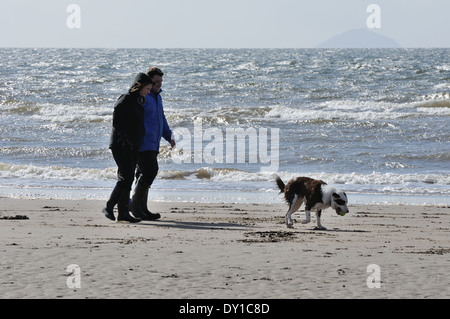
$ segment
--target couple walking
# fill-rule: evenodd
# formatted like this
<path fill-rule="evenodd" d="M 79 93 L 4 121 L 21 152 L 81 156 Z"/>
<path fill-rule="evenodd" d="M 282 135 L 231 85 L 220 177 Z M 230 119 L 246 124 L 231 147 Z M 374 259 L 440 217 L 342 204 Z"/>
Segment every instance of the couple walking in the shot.
<path fill-rule="evenodd" d="M 114 159 L 118 167 L 118 180 L 103 211 L 107 218 L 115 220 L 113 209 L 117 203 L 118 213 L 117 221 L 134 223 L 144 220 L 154 220 L 161 218 L 159 214 L 151 213 L 147 207 L 148 192 L 158 172 L 157 156 L 159 152 L 160 141 L 162 137 L 170 143 L 172 148 L 176 145 L 172 138 L 172 134 L 164 114 L 162 100 L 160 93 L 164 74 L 159 68 L 151 67 L 147 72 L 138 74 L 128 92 L 120 96 L 115 105 L 113 115 L 113 126 L 109 148 L 111 149 Z M 136 173 L 137 182 L 130 202 L 130 193 Z M 130 209 L 135 217 L 129 214 Z"/>

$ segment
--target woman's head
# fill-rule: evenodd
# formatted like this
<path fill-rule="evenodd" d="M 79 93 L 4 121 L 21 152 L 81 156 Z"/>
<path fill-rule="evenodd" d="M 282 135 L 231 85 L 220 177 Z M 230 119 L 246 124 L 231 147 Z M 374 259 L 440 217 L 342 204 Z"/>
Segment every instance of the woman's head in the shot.
<path fill-rule="evenodd" d="M 150 94 L 153 84 L 152 83 L 148 83 L 150 84 L 147 84 L 143 86 L 142 87 L 139 91 L 139 94 L 144 97 L 149 94 Z"/>
<path fill-rule="evenodd" d="M 143 73 L 139 73 L 135 78 L 133 83 L 129 91 L 131 93 L 137 93 L 144 97 L 148 94 L 149 94 L 152 87 L 153 83 L 151 79 L 147 74 Z"/>

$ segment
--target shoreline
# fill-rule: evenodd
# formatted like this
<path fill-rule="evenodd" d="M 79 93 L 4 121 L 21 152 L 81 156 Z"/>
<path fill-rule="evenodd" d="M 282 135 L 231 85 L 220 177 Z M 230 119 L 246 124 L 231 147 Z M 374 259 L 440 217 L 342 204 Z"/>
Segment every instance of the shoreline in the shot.
<path fill-rule="evenodd" d="M 277 190 L 269 191 L 244 191 L 222 190 L 217 189 L 211 190 L 184 190 L 178 189 L 172 190 L 155 188 L 149 194 L 148 201 L 155 202 L 177 202 L 207 204 L 221 203 L 234 204 L 283 204 L 284 200 Z M 4 198 L 30 200 L 74 200 L 78 201 L 91 200 L 105 201 L 109 198 L 112 188 L 99 189 L 73 188 L 69 189 L 65 188 L 22 188 L 4 187 L 0 189 L 0 199 Z M 349 203 L 356 205 L 397 205 L 428 206 L 449 207 L 450 203 L 447 196 L 443 195 L 405 194 L 358 193 L 347 191 L 346 192 L 349 197 Z"/>
<path fill-rule="evenodd" d="M 327 231 L 315 230 L 314 213 L 310 224 L 302 225 L 303 211 L 294 214 L 294 228 L 289 229 L 284 225 L 285 204 L 256 204 L 165 202 L 150 203 L 150 209 L 162 215 L 162 220 L 135 224 L 123 224 L 107 220 L 101 212 L 104 202 L 97 200 L 61 200 L 0 198 L 0 233 L 2 244 L 0 298 L 92 298 L 211 299 L 273 298 L 277 299 L 320 298 L 450 298 L 450 279 L 446 271 L 450 264 L 450 246 L 448 242 L 450 219 L 450 207 L 414 205 L 349 205 L 350 213 L 343 217 L 337 215 L 330 209 L 323 211 L 322 222 Z M 79 265 L 81 288 L 69 288 L 67 283 L 74 275 L 67 267 L 71 265 Z M 371 265 L 379 265 L 380 279 L 372 269 Z M 371 282 L 380 284 L 380 288 L 369 288 Z M 13 219 L 24 215 L 29 219 Z"/>

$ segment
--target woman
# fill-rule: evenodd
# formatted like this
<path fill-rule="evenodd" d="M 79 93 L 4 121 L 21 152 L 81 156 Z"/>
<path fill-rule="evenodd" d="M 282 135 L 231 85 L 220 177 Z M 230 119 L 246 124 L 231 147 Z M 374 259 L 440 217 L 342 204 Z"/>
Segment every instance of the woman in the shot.
<path fill-rule="evenodd" d="M 153 84 L 151 78 L 143 73 L 139 73 L 136 77 L 132 86 L 126 94 L 121 95 L 115 105 L 113 115 L 113 124 L 110 145 L 114 159 L 118 167 L 118 180 L 103 211 L 107 219 L 116 220 L 112 210 L 117 203 L 118 209 L 118 222 L 126 222 L 135 223 L 142 220 L 132 217 L 129 213 L 129 201 L 136 165 L 138 153 L 142 143 L 145 129 L 144 126 L 144 110 L 143 105 L 145 101 L 145 96 L 149 94 Z"/>

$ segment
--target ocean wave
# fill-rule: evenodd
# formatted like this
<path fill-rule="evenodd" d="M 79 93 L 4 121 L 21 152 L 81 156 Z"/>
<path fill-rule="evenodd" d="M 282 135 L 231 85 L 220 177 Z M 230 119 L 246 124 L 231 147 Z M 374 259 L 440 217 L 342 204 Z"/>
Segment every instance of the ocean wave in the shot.
<path fill-rule="evenodd" d="M 292 178 L 299 176 L 308 176 L 312 178 L 323 180 L 330 184 L 345 184 L 362 185 L 366 184 L 381 185 L 393 185 L 413 183 L 420 183 L 428 185 L 439 185 L 446 186 L 450 185 L 450 174 L 402 174 L 373 172 L 369 174 L 357 173 L 310 173 L 300 172 L 296 173 L 282 172 L 276 173 L 286 182 Z M 0 163 L 0 178 L 10 179 L 11 178 L 25 178 L 75 180 L 115 180 L 117 177 L 115 167 L 101 169 L 89 168 L 76 168 L 60 166 L 37 166 L 30 164 L 18 164 Z M 169 180 L 206 180 L 222 182 L 269 182 L 273 181 L 273 174 L 265 172 L 249 172 L 241 169 L 225 168 L 201 167 L 201 168 L 189 170 L 161 170 L 158 175 L 158 179 Z"/>
<path fill-rule="evenodd" d="M 193 125 L 195 121 L 201 121 L 206 126 L 217 126 L 241 124 L 246 124 L 250 125 L 265 118 L 266 114 L 271 110 L 271 106 L 260 106 L 256 107 L 252 106 L 237 108 L 239 107 L 222 106 L 224 107 L 217 107 L 208 109 L 196 108 L 181 108 L 171 107 L 165 108 L 165 115 L 171 126 L 183 127 Z"/>
<path fill-rule="evenodd" d="M 421 100 L 407 103 L 397 103 L 382 101 L 334 100 L 318 103 L 306 103 L 301 105 L 289 106 L 282 104 L 240 107 L 220 106 L 212 108 L 187 108 L 170 106 L 165 108 L 165 114 L 171 127 L 188 127 L 200 119 L 205 126 L 242 125 L 259 125 L 263 121 L 267 122 L 280 121 L 310 122 L 319 121 L 318 124 L 344 120 L 365 121 L 391 120 L 415 117 L 432 116 L 450 116 L 450 95 L 446 93 L 436 93 L 423 96 Z M 0 103 L 3 112 L 7 114 L 29 116 L 34 120 L 52 123 L 70 124 L 77 123 L 86 123 L 108 125 L 112 121 L 113 103 L 101 103 L 73 105 L 45 103 L 41 104 L 11 100 L 7 100 Z"/>
<path fill-rule="evenodd" d="M 435 94 L 430 94 L 423 97 L 424 101 L 418 102 L 417 101 L 417 105 L 418 109 L 423 108 L 439 108 L 443 110 L 435 110 L 441 112 L 449 113 L 449 110 L 445 110 L 446 108 L 450 108 L 450 93 L 433 93 Z"/>
<path fill-rule="evenodd" d="M 44 158 L 57 158 L 64 154 L 64 159 L 59 158 L 58 160 L 67 160 L 71 158 L 94 159 L 110 157 L 110 153 L 105 146 L 105 148 L 98 149 L 91 147 L 53 147 L 48 145 L 42 146 L 33 146 L 8 146 L 0 148 L 0 155 L 10 156 L 14 156 L 16 158 L 28 158 L 32 157 L 33 159 Z M 51 125 L 47 125 L 46 128 L 51 129 Z"/>
<path fill-rule="evenodd" d="M 5 114 L 9 113 L 10 114 L 19 114 L 26 115 L 35 114 L 39 112 L 41 108 L 41 106 L 40 106 L 35 103 L 22 101 L 11 99 L 6 99 L 8 100 L 0 101 L 0 105 L 2 109 L 2 113 Z"/>
<path fill-rule="evenodd" d="M 450 185 L 450 174 L 401 174 L 374 172 L 369 174 L 355 173 L 349 173 L 345 174 L 337 173 L 296 173 L 278 172 L 277 174 L 286 182 L 293 178 L 300 176 L 306 176 L 317 179 L 323 180 L 330 184 L 375 185 L 389 185 L 412 184 L 437 185 L 446 186 Z M 158 178 L 167 180 L 176 179 L 183 179 L 187 180 L 204 179 L 220 182 L 273 182 L 273 174 L 262 172 L 249 172 L 237 169 L 203 167 L 195 170 L 185 171 L 178 170 L 160 171 Z"/>
<path fill-rule="evenodd" d="M 54 123 L 89 123 L 108 122 L 112 120 L 113 104 L 104 106 L 59 104 L 47 103 L 42 103 L 42 104 L 23 101 L 10 100 L 0 101 L 1 110 L 6 114 L 28 116 L 35 120 Z"/>
<path fill-rule="evenodd" d="M 198 169 L 185 171 L 175 170 L 161 171 L 158 176 L 161 179 L 188 179 L 192 180 L 195 179 L 216 181 L 235 182 L 262 181 L 267 181 L 272 179 L 271 174 L 265 173 L 257 173 L 247 172 L 239 169 L 227 168 L 219 168 L 203 167 Z"/>
<path fill-rule="evenodd" d="M 387 120 L 391 120 L 438 115 L 446 116 L 450 115 L 450 96 L 444 93 L 424 96 L 420 101 L 405 103 L 397 103 L 382 101 L 336 100 L 319 103 L 307 103 L 303 105 L 289 106 L 281 104 L 261 106 L 252 106 L 239 108 L 226 106 L 209 109 L 192 108 L 188 109 L 169 107 L 165 112 L 169 122 L 176 126 L 188 126 L 193 124 L 195 120 L 202 120 L 202 124 L 206 126 L 235 125 L 259 125 L 263 121 L 287 121 L 315 123 L 319 124 L 345 120 L 352 120 L 361 122 Z"/>
<path fill-rule="evenodd" d="M 437 99 L 430 98 L 423 101 L 404 104 L 398 104 L 386 102 L 342 101 L 329 101 L 319 104 L 303 105 L 295 108 L 290 106 L 280 105 L 253 107 L 217 107 L 213 109 L 187 109 L 170 107 L 165 110 L 166 117 L 172 128 L 192 126 L 195 121 L 201 120 L 205 127 L 233 125 L 243 125 L 252 126 L 259 125 L 263 122 L 283 121 L 306 122 L 319 124 L 345 120 L 352 120 L 361 122 L 400 119 L 404 118 L 428 116 L 450 116 L 450 99 Z M 34 120 L 43 122 L 70 125 L 78 123 L 109 125 L 112 119 L 113 106 L 86 106 L 51 104 L 38 105 L 30 103 L 17 102 L 7 104 L 3 102 L 2 106 L 8 106 L 1 110 L 14 115 L 30 116 Z"/>
<path fill-rule="evenodd" d="M 55 123 L 87 123 L 106 122 L 112 120 L 112 114 L 113 110 L 112 107 L 98 107 L 75 105 L 50 105 L 46 104 L 41 107 L 38 112 L 32 115 L 33 119 Z"/>
<path fill-rule="evenodd" d="M 9 179 L 15 179 L 17 178 L 22 179 L 67 180 L 78 180 L 82 181 L 87 180 L 107 180 L 116 179 L 117 177 L 115 168 L 98 169 L 90 168 L 75 168 L 60 166 L 37 166 L 30 164 L 16 164 L 0 163 L 0 178 Z"/>
<path fill-rule="evenodd" d="M 373 120 L 388 120 L 412 117 L 421 117 L 425 115 L 435 115 L 438 113 L 442 115 L 450 115 L 450 99 L 445 99 L 432 98 L 421 101 L 401 104 L 389 102 L 363 101 L 348 100 L 336 101 L 329 101 L 316 105 L 304 106 L 300 108 L 294 108 L 282 105 L 273 106 L 265 116 L 267 118 L 273 118 L 298 121 L 312 121 L 319 120 L 323 121 L 346 120 L 375 121 Z"/>

